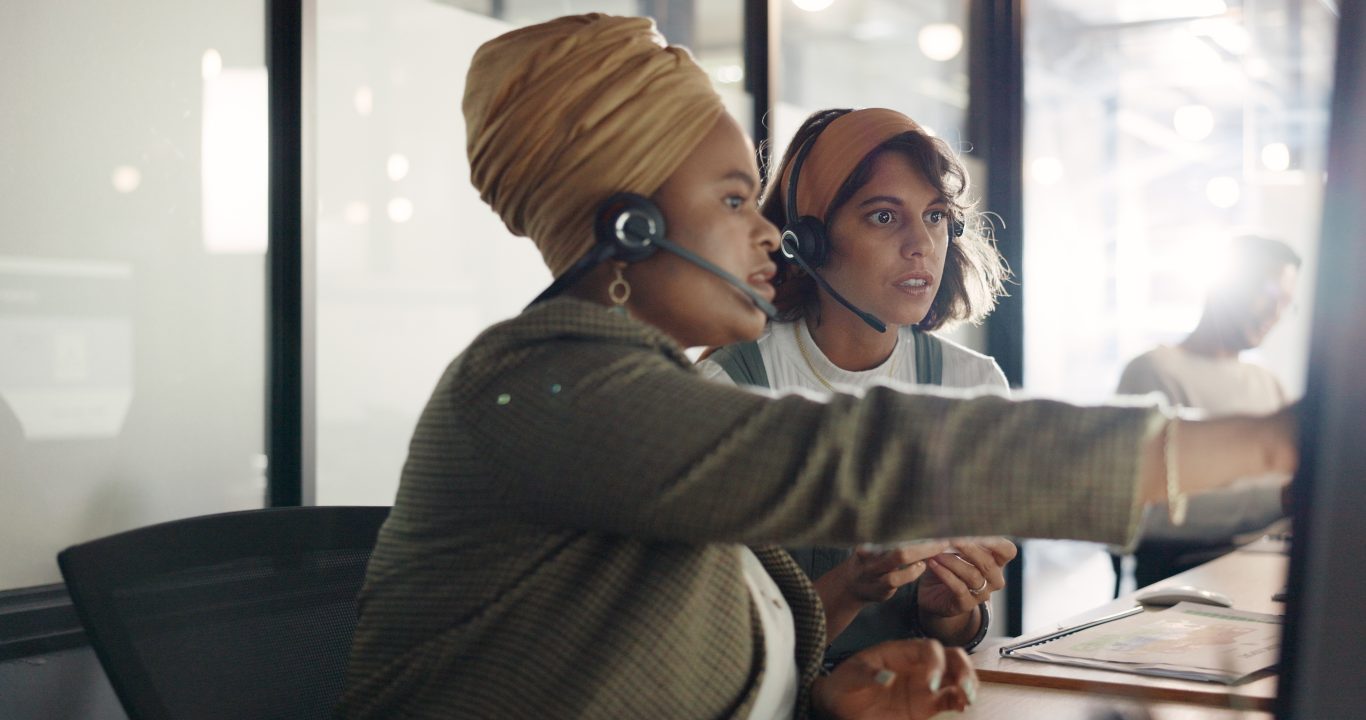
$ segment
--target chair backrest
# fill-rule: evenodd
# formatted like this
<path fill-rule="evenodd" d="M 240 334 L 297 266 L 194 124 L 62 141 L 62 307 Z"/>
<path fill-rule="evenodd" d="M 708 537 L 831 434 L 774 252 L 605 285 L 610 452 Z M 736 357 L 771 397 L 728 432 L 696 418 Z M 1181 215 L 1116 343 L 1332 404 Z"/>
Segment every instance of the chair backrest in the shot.
<path fill-rule="evenodd" d="M 285 718 L 292 720 L 331 718 L 340 692 L 357 615 L 356 600 L 380 526 L 389 513 L 387 507 L 297 507 L 235 512 L 168 522 L 69 547 L 57 556 L 67 587 L 94 649 L 127 713 L 135 720 Z"/>

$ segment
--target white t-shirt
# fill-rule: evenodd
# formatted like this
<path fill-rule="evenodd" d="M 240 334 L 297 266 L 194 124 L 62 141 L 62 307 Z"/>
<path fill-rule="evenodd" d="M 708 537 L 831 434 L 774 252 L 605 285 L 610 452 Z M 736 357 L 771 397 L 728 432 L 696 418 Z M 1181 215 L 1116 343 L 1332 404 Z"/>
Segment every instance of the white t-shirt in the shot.
<path fill-rule="evenodd" d="M 747 546 L 740 546 L 739 550 L 744 579 L 750 592 L 762 625 L 765 649 L 766 669 L 749 716 L 750 720 L 790 719 L 793 715 L 799 683 L 799 674 L 795 654 L 796 640 L 794 620 L 791 610 L 780 590 L 755 554 Z"/>
<path fill-rule="evenodd" d="M 900 328 L 897 344 L 887 361 L 875 368 L 859 372 L 846 371 L 830 362 L 811 337 L 804 321 L 771 323 L 757 341 L 771 388 L 780 390 L 797 387 L 828 393 L 815 372 L 837 387 L 843 385 L 863 387 L 883 378 L 913 384 L 917 381 L 913 331 L 908 327 Z M 768 669 L 761 683 L 750 719 L 790 717 L 796 700 L 798 677 L 795 656 L 795 630 L 790 608 L 783 602 L 777 604 L 762 590 L 766 585 L 781 599 L 778 589 L 754 554 L 745 547 L 742 557 L 746 580 L 763 624 Z M 942 383 L 944 387 L 968 388 L 981 387 L 1009 389 L 1005 376 L 993 359 L 940 337 L 943 348 Z M 735 384 L 723 368 L 712 360 L 705 360 L 698 364 L 699 371 L 709 379 Z M 801 354 L 795 333 L 801 333 L 811 364 Z M 776 667 L 779 656 L 793 658 L 781 671 Z"/>
<path fill-rule="evenodd" d="M 816 375 L 837 387 L 841 385 L 865 387 L 882 378 L 913 384 L 917 381 L 913 330 L 909 327 L 900 327 L 897 346 L 887 360 L 879 366 L 865 371 L 847 371 L 833 364 L 820 349 L 811 337 L 804 321 L 771 323 L 757 341 L 771 389 L 780 390 L 797 387 L 823 392 L 829 391 Z M 1008 381 L 994 359 L 943 338 L 938 338 L 943 347 L 942 386 L 952 388 L 985 388 L 1009 389 Z M 701 373 L 709 379 L 734 383 L 720 365 L 710 360 L 705 360 L 697 365 Z M 811 362 L 803 356 L 797 343 L 799 332 Z"/>
<path fill-rule="evenodd" d="M 1124 369 L 1117 392 L 1123 396 L 1159 392 L 1173 405 L 1201 410 L 1207 418 L 1238 414 L 1266 414 L 1278 410 L 1287 404 L 1285 394 L 1277 378 L 1267 369 L 1233 358 L 1213 358 L 1189 352 L 1179 347 L 1161 346 L 1133 359 Z M 1186 522 L 1181 526 L 1173 526 L 1164 510 L 1150 507 L 1144 516 L 1142 538 L 1210 542 L 1228 541 L 1236 535 L 1264 528 L 1282 516 L 1281 492 L 1284 476 L 1272 475 L 1240 480 L 1229 488 L 1190 497 Z"/>

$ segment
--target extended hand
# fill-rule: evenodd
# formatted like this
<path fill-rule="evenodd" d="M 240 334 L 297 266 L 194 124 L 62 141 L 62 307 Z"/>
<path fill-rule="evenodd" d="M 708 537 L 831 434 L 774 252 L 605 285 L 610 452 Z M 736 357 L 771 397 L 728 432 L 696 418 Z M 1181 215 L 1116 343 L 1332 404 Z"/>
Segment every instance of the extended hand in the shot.
<path fill-rule="evenodd" d="M 818 716 L 842 720 L 849 718 L 876 720 L 896 718 L 917 720 L 929 718 L 943 711 L 962 711 L 974 700 L 978 681 L 974 670 L 961 649 L 946 649 L 935 640 L 899 640 L 879 644 L 858 653 L 837 666 L 831 675 L 817 679 L 813 692 L 813 705 Z"/>

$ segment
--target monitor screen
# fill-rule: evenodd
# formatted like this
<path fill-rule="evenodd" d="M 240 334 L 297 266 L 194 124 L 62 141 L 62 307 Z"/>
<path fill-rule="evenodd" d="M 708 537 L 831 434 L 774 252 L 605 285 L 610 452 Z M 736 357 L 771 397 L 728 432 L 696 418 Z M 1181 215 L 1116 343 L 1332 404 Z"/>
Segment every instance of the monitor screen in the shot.
<path fill-rule="evenodd" d="M 1366 572 L 1358 561 L 1366 547 L 1366 413 L 1366 241 L 1366 29 L 1366 3 L 1356 0 L 1337 2 L 1340 11 L 1327 173 L 1307 391 L 1302 407 L 1301 467 L 1293 487 L 1294 536 L 1277 717 L 1303 719 L 1360 717 L 1366 706 L 1366 684 L 1361 681 L 1366 662 Z"/>

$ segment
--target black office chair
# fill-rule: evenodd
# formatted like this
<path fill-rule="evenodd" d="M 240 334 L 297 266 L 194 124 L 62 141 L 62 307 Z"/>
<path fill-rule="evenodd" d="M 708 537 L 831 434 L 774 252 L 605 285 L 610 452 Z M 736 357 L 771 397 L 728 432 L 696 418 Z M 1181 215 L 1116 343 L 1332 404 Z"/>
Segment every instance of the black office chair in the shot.
<path fill-rule="evenodd" d="M 228 513 L 162 523 L 70 547 L 58 555 L 63 577 L 91 643 L 128 715 L 135 720 L 196 720 L 266 718 L 297 720 L 329 718 L 340 693 L 356 617 L 356 599 L 380 525 L 389 513 L 386 507 L 295 507 Z"/>

